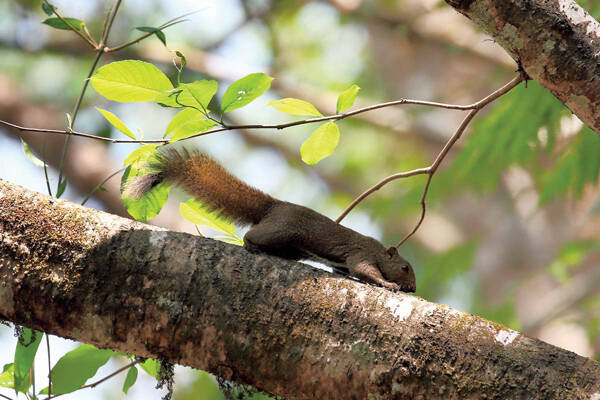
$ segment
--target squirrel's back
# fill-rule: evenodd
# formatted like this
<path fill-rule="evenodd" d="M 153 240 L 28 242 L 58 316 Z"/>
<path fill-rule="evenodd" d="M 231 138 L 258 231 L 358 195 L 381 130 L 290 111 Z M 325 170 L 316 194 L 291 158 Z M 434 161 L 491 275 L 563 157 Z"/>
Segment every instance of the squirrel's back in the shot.
<path fill-rule="evenodd" d="M 248 185 L 236 178 L 210 157 L 197 151 L 170 149 L 159 150 L 157 156 L 150 164 L 151 174 L 134 178 L 126 183 L 124 195 L 128 197 L 138 198 L 145 194 L 162 181 L 167 181 L 178 186 L 213 210 L 239 223 L 246 224 L 257 224 L 277 201 L 277 200 L 259 190 Z"/>

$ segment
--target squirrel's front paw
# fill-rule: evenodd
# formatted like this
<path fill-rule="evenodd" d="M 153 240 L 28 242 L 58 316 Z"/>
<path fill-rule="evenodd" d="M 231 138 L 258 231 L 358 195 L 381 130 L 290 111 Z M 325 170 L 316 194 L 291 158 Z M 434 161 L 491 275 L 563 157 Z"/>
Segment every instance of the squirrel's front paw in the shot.
<path fill-rule="evenodd" d="M 393 282 L 385 281 L 377 282 L 382 286 L 395 292 L 398 291 L 400 291 L 400 286 L 397 284 Z"/>

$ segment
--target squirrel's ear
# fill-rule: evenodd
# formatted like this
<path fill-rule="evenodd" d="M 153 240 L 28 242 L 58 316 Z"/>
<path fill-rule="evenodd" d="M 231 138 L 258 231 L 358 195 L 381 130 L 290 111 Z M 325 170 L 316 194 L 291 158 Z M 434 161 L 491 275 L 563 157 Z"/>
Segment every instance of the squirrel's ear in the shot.
<path fill-rule="evenodd" d="M 396 255 L 398 255 L 398 251 L 395 246 L 394 248 L 393 246 L 387 249 L 387 254 L 392 257 Z"/>

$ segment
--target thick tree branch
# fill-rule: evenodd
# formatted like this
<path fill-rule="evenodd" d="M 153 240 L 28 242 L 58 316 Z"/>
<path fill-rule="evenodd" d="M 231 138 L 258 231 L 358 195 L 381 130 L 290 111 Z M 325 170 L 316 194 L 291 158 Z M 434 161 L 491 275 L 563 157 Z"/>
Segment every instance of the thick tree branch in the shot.
<path fill-rule="evenodd" d="M 241 248 L 186 234 L 167 231 L 44 196 L 0 180 L 0 318 L 66 337 L 143 356 L 160 358 L 209 371 L 227 379 L 248 384 L 288 398 L 484 398 L 595 398 L 600 395 L 600 364 L 487 321 L 404 294 L 399 294 L 329 274 L 304 265 L 264 255 L 252 255 Z"/>
<path fill-rule="evenodd" d="M 522 0 L 509 2 L 501 0 L 445 0 L 455 9 L 469 18 L 490 35 L 518 62 L 522 65 L 527 74 L 549 90 L 591 128 L 600 134 L 600 44 L 600 24 L 573 0 Z"/>

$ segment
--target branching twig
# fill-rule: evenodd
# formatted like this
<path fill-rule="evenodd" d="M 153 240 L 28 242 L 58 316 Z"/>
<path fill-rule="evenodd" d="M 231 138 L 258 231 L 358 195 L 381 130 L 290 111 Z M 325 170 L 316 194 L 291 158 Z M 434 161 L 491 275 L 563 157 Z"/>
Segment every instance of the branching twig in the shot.
<path fill-rule="evenodd" d="M 450 109 L 465 110 L 470 110 L 456 131 L 447 142 L 434 161 L 430 166 L 396 174 L 387 177 L 358 196 L 342 213 L 336 220 L 338 223 L 357 205 L 368 196 L 382 187 L 386 184 L 394 180 L 421 174 L 427 174 L 428 176 L 420 201 L 421 207 L 421 215 L 416 225 L 395 247 L 397 248 L 415 233 L 421 225 L 426 213 L 426 198 L 432 178 L 439 166 L 454 144 L 462 135 L 466 128 L 477 112 L 491 102 L 502 96 L 523 81 L 523 77 L 519 75 L 502 87 L 479 101 L 470 105 L 462 106 L 448 104 L 417 101 L 405 104 L 420 104 Z M 372 106 L 367 108 L 373 109 L 378 106 Z M 401 101 L 390 103 L 397 103 Z"/>
<path fill-rule="evenodd" d="M 148 37 L 155 34 L 156 31 L 152 31 L 141 35 L 138 37 L 132 40 L 117 46 L 111 48 L 106 46 L 103 50 L 106 53 L 114 52 L 128 47 L 139 42 Z M 187 13 L 168 21 L 156 28 L 157 32 L 167 28 L 185 21 L 185 17 L 199 12 L 199 9 L 191 12 Z"/>
<path fill-rule="evenodd" d="M 168 139 L 151 139 L 145 140 L 117 139 L 100 136 L 77 131 L 59 130 L 55 129 L 37 128 L 24 127 L 16 124 L 11 123 L 6 121 L 0 120 L 0 124 L 5 125 L 23 132 L 52 133 L 73 136 L 78 136 L 102 141 L 106 141 L 112 143 L 144 143 L 165 144 L 169 142 Z"/>
<path fill-rule="evenodd" d="M 458 110 L 472 110 L 481 108 L 490 102 L 489 97 L 495 94 L 495 93 L 475 103 L 466 105 L 461 105 L 441 103 L 409 99 L 402 99 L 394 101 L 372 105 L 354 110 L 349 112 L 314 118 L 312 118 L 279 124 L 259 124 L 237 125 L 227 125 L 204 132 L 198 133 L 182 140 L 192 139 L 196 137 L 224 131 L 258 129 L 275 129 L 280 130 L 295 126 L 326 121 L 333 120 L 341 120 L 362 113 L 396 105 L 422 105 L 440 108 Z M 148 139 L 142 140 L 120 139 L 109 138 L 81 132 L 75 131 L 35 128 L 30 128 L 17 125 L 0 119 L 0 123 L 22 131 L 60 134 L 78 136 L 115 143 L 144 143 L 165 144 L 169 143 L 169 139 Z M 393 180 L 404 176 L 394 176 L 387 178 Z M 409 174 L 408 177 L 420 173 L 428 173 L 426 171 Z"/>
<path fill-rule="evenodd" d="M 135 360 L 121 368 L 101 379 L 95 382 L 88 384 L 82 386 L 75 390 L 79 390 L 87 388 L 92 388 L 119 374 L 120 373 L 136 365 L 141 361 Z M 62 394 L 57 394 L 53 396 L 48 396 L 45 400 L 53 399 L 57 397 L 61 396 L 68 393 L 60 393 Z M 69 392 L 72 393 L 74 392 Z"/>
<path fill-rule="evenodd" d="M 102 36 L 96 48 L 96 55 L 84 83 L 81 91 L 75 105 L 68 130 L 71 131 L 73 127 L 81 105 L 84 96 L 89 83 L 90 78 L 94 72 L 97 65 L 103 53 L 109 33 L 121 3 L 121 0 L 117 0 L 113 8 L 106 18 Z M 61 184 L 65 157 L 68 148 L 70 136 L 67 136 L 63 148 L 59 164 L 59 173 L 57 191 Z"/>
<path fill-rule="evenodd" d="M 62 22 L 67 26 L 93 48 L 96 49 L 98 45 L 93 39 L 93 38 L 86 34 L 85 34 L 74 27 L 68 20 L 63 17 L 57 12 L 55 7 L 52 7 L 52 10 L 55 16 Z"/>

